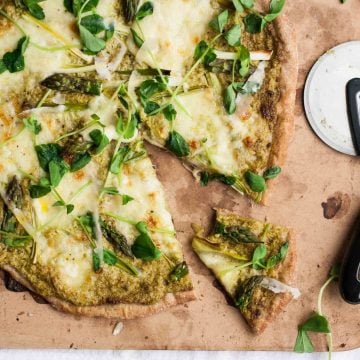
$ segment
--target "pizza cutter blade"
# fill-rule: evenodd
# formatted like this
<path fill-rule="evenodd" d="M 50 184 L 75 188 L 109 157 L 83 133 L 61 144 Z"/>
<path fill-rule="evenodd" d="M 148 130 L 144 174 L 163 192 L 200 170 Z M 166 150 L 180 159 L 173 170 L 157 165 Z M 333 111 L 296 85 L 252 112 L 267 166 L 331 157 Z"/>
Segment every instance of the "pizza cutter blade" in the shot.
<path fill-rule="evenodd" d="M 340 152 L 350 155 L 360 155 L 360 126 L 359 122 L 360 102 L 360 92 L 356 90 L 360 83 L 358 79 L 360 78 L 360 41 L 353 41 L 341 44 L 331 49 L 319 58 L 311 70 L 306 81 L 304 91 L 304 104 L 306 116 L 312 128 L 322 141 L 332 148 Z"/>
<path fill-rule="evenodd" d="M 306 116 L 312 128 L 322 141 L 335 150 L 349 155 L 360 156 L 360 41 L 353 41 L 338 45 L 321 56 L 312 68 L 307 78 L 304 91 L 304 104 Z M 340 292 L 344 300 L 352 304 L 360 304 L 360 219 L 359 217 L 343 261 L 339 280 Z"/>

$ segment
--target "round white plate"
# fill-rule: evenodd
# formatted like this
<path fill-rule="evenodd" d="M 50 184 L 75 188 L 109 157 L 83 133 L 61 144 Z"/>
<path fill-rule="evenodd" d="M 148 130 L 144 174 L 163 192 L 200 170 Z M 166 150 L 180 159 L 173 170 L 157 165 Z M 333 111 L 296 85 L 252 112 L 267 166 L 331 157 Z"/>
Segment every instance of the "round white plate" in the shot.
<path fill-rule="evenodd" d="M 304 105 L 307 118 L 314 132 L 319 136 L 321 140 L 334 149 L 343 153 L 351 155 L 357 155 L 353 145 L 347 112 L 346 95 L 346 83 L 353 78 L 360 78 L 360 41 L 352 41 L 341 44 L 331 49 L 319 58 L 312 68 L 306 80 L 304 92 Z"/>

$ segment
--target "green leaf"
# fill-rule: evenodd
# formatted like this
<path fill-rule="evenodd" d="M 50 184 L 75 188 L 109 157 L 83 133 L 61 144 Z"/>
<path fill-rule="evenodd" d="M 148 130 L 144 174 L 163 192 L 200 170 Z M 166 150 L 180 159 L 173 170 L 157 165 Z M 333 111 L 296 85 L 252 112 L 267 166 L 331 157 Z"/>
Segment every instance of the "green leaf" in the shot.
<path fill-rule="evenodd" d="M 66 204 L 63 200 L 59 200 L 55 202 L 52 206 L 57 207 L 66 206 Z"/>
<path fill-rule="evenodd" d="M 239 24 L 236 24 L 228 31 L 224 34 L 225 39 L 226 39 L 228 44 L 233 47 L 240 46 L 241 40 L 241 28 Z"/>
<path fill-rule="evenodd" d="M 64 7 L 65 7 L 67 11 L 72 12 L 73 12 L 73 0 L 65 0 L 63 1 Z"/>
<path fill-rule="evenodd" d="M 251 171 L 247 171 L 244 176 L 246 181 L 250 188 L 253 192 L 262 192 L 266 190 L 266 185 L 265 181 L 263 177 Z"/>
<path fill-rule="evenodd" d="M 228 176 L 223 174 L 215 173 L 210 173 L 206 171 L 204 171 L 200 173 L 200 184 L 203 186 L 207 186 L 209 182 L 216 180 L 230 186 L 234 185 L 237 179 L 233 176 Z"/>
<path fill-rule="evenodd" d="M 91 34 L 97 34 L 107 29 L 107 26 L 105 25 L 103 17 L 97 14 L 92 14 L 81 18 L 80 23 L 80 25 L 87 29 Z"/>
<path fill-rule="evenodd" d="M 139 90 L 140 96 L 145 99 L 149 99 L 150 98 L 157 93 L 166 90 L 167 86 L 160 78 L 155 78 L 153 79 L 145 80 L 145 81 L 141 83 Z"/>
<path fill-rule="evenodd" d="M 135 257 L 141 259 L 145 261 L 150 261 L 158 259 L 161 255 L 162 254 L 161 252 L 155 245 L 152 241 L 148 234 L 145 233 L 141 233 L 135 240 L 131 248 L 133 253 Z"/>
<path fill-rule="evenodd" d="M 119 174 L 123 163 L 128 163 L 132 161 L 137 160 L 141 158 L 147 153 L 143 150 L 133 150 L 127 145 L 120 148 L 111 161 L 110 170 L 113 174 Z"/>
<path fill-rule="evenodd" d="M 187 265 L 185 261 L 183 261 L 175 266 L 173 270 L 170 272 L 169 276 L 170 280 L 175 282 L 179 281 L 189 273 L 189 270 Z"/>
<path fill-rule="evenodd" d="M 104 39 L 105 41 L 109 41 L 113 36 L 115 32 L 115 26 L 113 22 L 109 24 L 106 27 Z"/>
<path fill-rule="evenodd" d="M 243 12 L 244 10 L 244 6 L 243 8 L 242 1 L 240 0 L 232 0 L 232 2 L 234 6 L 236 11 L 239 12 Z"/>
<path fill-rule="evenodd" d="M 101 265 L 100 258 L 97 253 L 95 249 L 93 249 L 92 252 L 93 268 L 95 272 L 99 272 L 101 268 Z"/>
<path fill-rule="evenodd" d="M 39 184 L 40 185 L 30 185 L 29 188 L 30 197 L 34 199 L 35 198 L 40 198 L 46 195 L 51 192 L 51 188 L 52 187 Z"/>
<path fill-rule="evenodd" d="M 74 205 L 72 204 L 67 204 L 66 206 L 66 210 L 67 214 L 70 214 L 74 209 Z"/>
<path fill-rule="evenodd" d="M 138 125 L 139 119 L 137 115 L 138 114 L 131 114 L 130 120 L 126 127 L 126 128 L 123 134 L 124 139 L 129 139 L 133 137 L 135 133 L 135 131 Z"/>
<path fill-rule="evenodd" d="M 137 12 L 135 16 L 136 21 L 137 20 L 141 20 L 147 16 L 153 14 L 153 9 L 154 11 L 153 4 L 153 3 L 149 1 L 147 1 L 143 3 Z"/>
<path fill-rule="evenodd" d="M 125 121 L 122 113 L 120 112 L 118 112 L 117 115 L 116 127 L 116 131 L 118 135 L 122 135 L 125 129 L 126 122 Z"/>
<path fill-rule="evenodd" d="M 141 221 L 137 223 L 136 222 L 135 227 L 140 234 L 148 234 L 148 230 L 147 225 L 144 221 Z"/>
<path fill-rule="evenodd" d="M 89 134 L 89 136 L 93 142 L 95 147 L 94 151 L 95 155 L 97 155 L 101 153 L 109 143 L 109 140 L 107 136 L 102 132 L 98 129 L 94 129 L 96 130 L 92 130 Z"/>
<path fill-rule="evenodd" d="M 213 19 L 210 23 L 210 27 L 211 27 L 215 30 L 220 33 L 222 33 L 228 21 L 228 18 L 229 14 L 228 10 L 225 10 L 222 12 Z"/>
<path fill-rule="evenodd" d="M 40 2 L 45 1 L 43 0 L 22 0 L 24 4 L 32 16 L 36 18 L 37 19 L 42 20 L 46 17 L 45 16 L 43 9 L 37 4 Z"/>
<path fill-rule="evenodd" d="M 223 98 L 224 106 L 228 114 L 233 114 L 236 110 L 236 94 L 232 85 L 231 83 L 225 90 L 224 93 Z"/>
<path fill-rule="evenodd" d="M 240 0 L 242 4 L 245 8 L 249 9 L 253 8 L 254 4 L 254 0 Z"/>
<path fill-rule="evenodd" d="M 277 177 L 281 172 L 281 168 L 278 166 L 274 166 L 269 168 L 263 173 L 263 178 L 266 180 L 272 179 Z"/>
<path fill-rule="evenodd" d="M 41 124 L 37 121 L 37 119 L 32 116 L 31 117 L 23 119 L 23 122 L 26 128 L 34 134 L 36 135 L 39 134 L 42 129 L 42 128 Z"/>
<path fill-rule="evenodd" d="M 133 200 L 134 200 L 134 198 L 128 195 L 124 194 L 122 196 L 122 204 L 125 205 Z"/>
<path fill-rule="evenodd" d="M 93 215 L 91 212 L 87 212 L 86 214 L 79 217 L 77 219 L 82 226 L 86 233 L 92 238 L 96 237 L 95 236 L 94 231 L 94 222 Z"/>
<path fill-rule="evenodd" d="M 266 263 L 266 268 L 269 269 L 273 268 L 274 267 L 282 261 L 284 260 L 287 254 L 288 250 L 288 246 L 289 246 L 288 242 L 285 242 L 280 248 L 279 252 L 268 259 Z"/>
<path fill-rule="evenodd" d="M 62 161 L 61 153 L 62 149 L 61 146 L 55 143 L 47 143 L 49 144 L 45 144 L 37 145 L 35 146 L 35 150 L 41 167 L 44 171 L 48 171 L 48 166 L 50 162 L 50 161 L 55 160 L 54 161 L 58 162 Z"/>
<path fill-rule="evenodd" d="M 175 154 L 176 156 L 181 157 L 187 156 L 190 154 L 190 150 L 188 145 L 184 138 L 177 132 L 175 130 L 171 131 L 170 131 L 167 139 L 165 145 L 165 147 Z"/>
<path fill-rule="evenodd" d="M 5 53 L 2 60 L 7 69 L 10 73 L 18 72 L 24 70 L 25 65 L 24 54 L 27 47 L 29 43 L 29 37 L 25 36 L 18 41 L 16 49 L 11 52 L 9 52 Z"/>
<path fill-rule="evenodd" d="M 117 256 L 112 252 L 106 249 L 104 249 L 103 254 L 104 261 L 107 265 L 114 266 L 118 261 Z"/>
<path fill-rule="evenodd" d="M 203 55 L 208 48 L 208 44 L 203 40 L 202 40 L 196 45 L 194 53 L 194 59 L 197 60 Z"/>
<path fill-rule="evenodd" d="M 216 55 L 213 48 L 210 48 L 207 43 L 203 40 L 201 40 L 197 45 L 195 48 L 194 55 L 194 59 L 196 60 L 200 60 L 198 59 L 202 58 L 202 61 L 205 66 L 209 66 L 212 62 L 216 60 Z"/>
<path fill-rule="evenodd" d="M 166 119 L 167 120 L 171 122 L 174 121 L 177 115 L 177 113 L 175 109 L 172 104 L 168 104 L 163 110 L 163 113 Z"/>
<path fill-rule="evenodd" d="M 138 276 L 138 270 L 132 265 L 131 264 L 124 261 L 118 257 L 115 253 L 108 249 L 104 249 L 103 252 L 103 258 L 105 263 L 110 266 L 115 266 L 119 267 L 123 270 L 132 275 Z"/>
<path fill-rule="evenodd" d="M 9 233 L 9 235 L 6 235 L 2 234 L 1 237 L 0 242 L 3 242 L 6 246 L 14 248 L 18 248 L 26 246 L 31 241 L 31 237 L 30 236 L 26 237 L 24 236 L 16 237 L 16 234 Z"/>
<path fill-rule="evenodd" d="M 314 314 L 314 315 L 310 317 L 307 321 L 300 326 L 301 330 L 306 331 L 321 333 L 331 333 L 330 327 L 327 319 L 323 316 L 317 313 Z"/>
<path fill-rule="evenodd" d="M 110 168 L 110 172 L 114 174 L 118 174 L 120 173 L 121 165 L 123 164 L 125 156 L 129 150 L 129 148 L 127 147 L 123 147 L 121 148 L 120 148 L 113 158 L 111 162 Z"/>
<path fill-rule="evenodd" d="M 91 33 L 88 29 L 83 26 L 79 24 L 80 37 L 85 48 L 87 50 L 90 52 L 95 54 L 104 49 L 106 45 L 106 43 L 104 40 L 97 37 Z"/>
<path fill-rule="evenodd" d="M 304 352 L 308 353 L 312 353 L 314 350 L 314 348 L 310 338 L 309 337 L 306 331 L 304 331 L 299 328 L 297 337 L 296 342 L 294 347 L 294 351 L 298 353 L 304 353 Z"/>
<path fill-rule="evenodd" d="M 124 137 L 125 139 L 129 139 L 133 137 L 135 133 L 135 129 L 136 129 L 139 122 L 139 118 L 137 114 L 131 114 L 130 121 L 126 122 L 122 114 L 123 113 L 118 113 L 118 118 L 116 124 L 116 132 L 120 135 Z"/>
<path fill-rule="evenodd" d="M 262 245 L 258 245 L 255 249 L 252 258 L 252 267 L 255 269 L 260 269 L 265 268 L 264 264 L 264 260 L 266 256 L 267 252 L 267 248 L 265 244 L 260 244 Z"/>
<path fill-rule="evenodd" d="M 49 167 L 50 182 L 52 186 L 57 187 L 59 184 L 64 173 L 63 172 L 61 168 L 60 162 L 54 161 L 56 160 L 51 160 L 49 163 L 48 167 Z"/>
<path fill-rule="evenodd" d="M 135 44 L 138 48 L 141 48 L 142 44 L 143 46 L 144 41 L 138 34 L 135 30 L 131 28 L 130 30 L 132 35 L 133 40 Z"/>
<path fill-rule="evenodd" d="M 5 64 L 1 58 L 0 61 L 0 74 L 6 71 L 7 69 L 6 65 Z"/>
<path fill-rule="evenodd" d="M 248 14 L 244 19 L 245 30 L 250 33 L 254 34 L 255 33 L 260 33 L 263 28 L 264 24 L 263 24 L 265 20 L 264 20 L 262 16 L 257 14 L 251 13 L 252 14 Z"/>
<path fill-rule="evenodd" d="M 160 105 L 157 103 L 153 101 L 150 101 L 141 99 L 142 104 L 144 109 L 144 112 L 148 115 L 154 115 L 159 112 L 160 108 Z"/>
<path fill-rule="evenodd" d="M 282 11 L 285 4 L 285 0 L 271 0 L 269 14 L 265 15 L 264 18 L 266 22 L 270 22 L 274 20 L 281 12 Z"/>
<path fill-rule="evenodd" d="M 241 45 L 237 54 L 238 59 L 240 63 L 240 68 L 239 72 L 240 76 L 244 77 L 248 74 L 250 66 L 250 53 L 248 49 L 245 46 Z"/>
<path fill-rule="evenodd" d="M 70 166 L 70 172 L 75 172 L 81 169 L 87 165 L 91 160 L 91 155 L 87 152 L 83 153 L 81 153 L 75 154 L 74 158 Z"/>
<path fill-rule="evenodd" d="M 64 5 L 67 10 L 72 13 L 76 16 L 81 16 L 80 11 L 83 5 L 87 2 L 86 6 L 84 7 L 83 12 L 87 12 L 93 10 L 98 5 L 99 1 L 100 0 L 88 0 L 90 1 L 84 0 L 64 0 Z"/>

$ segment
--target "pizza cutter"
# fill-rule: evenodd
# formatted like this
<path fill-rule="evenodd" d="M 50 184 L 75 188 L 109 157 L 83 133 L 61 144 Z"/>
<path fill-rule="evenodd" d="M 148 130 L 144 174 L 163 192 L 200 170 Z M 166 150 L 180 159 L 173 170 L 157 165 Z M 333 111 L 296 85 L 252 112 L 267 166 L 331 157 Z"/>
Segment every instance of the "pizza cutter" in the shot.
<path fill-rule="evenodd" d="M 353 156 L 360 156 L 360 41 L 351 41 L 334 47 L 321 56 L 310 71 L 305 84 L 304 95 L 304 104 L 306 116 L 312 128 L 322 141 L 335 150 Z M 339 283 L 341 295 L 346 302 L 353 304 L 360 304 L 360 217 L 355 227 L 342 264 Z"/>

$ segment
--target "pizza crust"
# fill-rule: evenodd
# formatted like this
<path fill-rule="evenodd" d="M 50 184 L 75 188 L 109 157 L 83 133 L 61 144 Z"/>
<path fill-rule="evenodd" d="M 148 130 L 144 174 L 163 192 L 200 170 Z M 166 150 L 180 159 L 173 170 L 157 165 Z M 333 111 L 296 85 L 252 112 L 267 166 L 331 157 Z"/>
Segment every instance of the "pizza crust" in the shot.
<path fill-rule="evenodd" d="M 267 308 L 262 312 L 266 314 L 256 319 L 245 318 L 250 327 L 255 334 L 259 334 L 263 332 L 268 325 L 281 313 L 292 299 L 292 295 L 289 293 L 280 293 L 275 296 L 270 307 Z M 286 240 L 289 242 L 289 247 L 287 255 L 277 273 L 277 278 L 278 280 L 287 284 L 291 284 L 295 277 L 296 259 L 296 249 L 295 234 L 292 229 L 289 229 L 288 235 Z M 217 213 L 225 215 L 230 215 L 239 217 L 240 215 L 231 211 L 224 209 L 215 208 Z"/>
<path fill-rule="evenodd" d="M 277 42 L 281 65 L 281 70 L 279 82 L 280 98 L 277 104 L 277 119 L 275 127 L 272 134 L 273 140 L 267 167 L 271 167 L 276 165 L 282 167 L 286 159 L 288 146 L 293 134 L 294 124 L 294 112 L 298 72 L 298 56 L 296 39 L 296 35 L 292 25 L 283 13 L 273 23 L 273 35 Z M 275 179 L 267 181 L 268 189 L 262 198 L 261 204 L 267 204 L 270 189 L 277 180 Z M 260 0 L 262 10 L 267 11 L 269 4 L 268 0 Z"/>
<path fill-rule="evenodd" d="M 56 309 L 68 313 L 90 317 L 94 317 L 115 318 L 124 320 L 145 317 L 164 310 L 170 307 L 182 304 L 196 299 L 195 291 L 191 290 L 177 293 L 169 293 L 158 303 L 149 305 L 133 304 L 110 304 L 95 306 L 76 306 L 64 300 L 59 299 L 55 297 L 44 297 L 45 300 Z M 36 291 L 32 286 L 29 281 L 12 266 L 4 264 L 0 266 L 6 271 L 17 281 L 30 290 L 36 293 Z"/>

